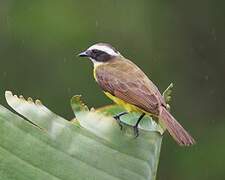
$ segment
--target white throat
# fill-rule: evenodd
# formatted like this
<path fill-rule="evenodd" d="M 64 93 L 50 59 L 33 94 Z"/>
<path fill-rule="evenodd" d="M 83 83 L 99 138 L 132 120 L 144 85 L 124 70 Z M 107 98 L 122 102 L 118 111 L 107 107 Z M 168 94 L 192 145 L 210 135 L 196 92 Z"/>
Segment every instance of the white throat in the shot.
<path fill-rule="evenodd" d="M 103 62 L 99 62 L 91 58 L 90 59 L 92 62 L 95 68 L 96 67 L 100 65 L 104 63 Z"/>

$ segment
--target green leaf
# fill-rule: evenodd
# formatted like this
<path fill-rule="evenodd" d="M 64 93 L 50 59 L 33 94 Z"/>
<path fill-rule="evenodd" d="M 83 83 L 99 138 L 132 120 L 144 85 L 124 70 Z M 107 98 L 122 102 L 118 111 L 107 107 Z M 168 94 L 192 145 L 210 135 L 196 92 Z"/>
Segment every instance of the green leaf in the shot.
<path fill-rule="evenodd" d="M 170 83 L 170 84 L 167 88 L 163 93 L 163 95 L 164 99 L 167 104 L 165 105 L 167 105 L 167 109 L 170 110 L 170 107 L 169 102 L 171 102 L 172 98 L 172 93 L 173 83 Z"/>
<path fill-rule="evenodd" d="M 133 180 L 144 180 L 155 179 L 160 152 L 162 137 L 159 132 L 158 126 L 151 122 L 140 130 L 140 134 L 136 139 L 133 135 L 133 130 L 130 126 L 125 124 L 122 131 L 115 120 L 110 115 L 121 110 L 118 106 L 110 106 L 95 110 L 89 111 L 86 105 L 80 100 L 80 96 L 75 96 L 71 101 L 72 107 L 75 112 L 76 117 L 73 121 L 69 121 L 55 114 L 45 107 L 39 100 L 34 102 L 30 97 L 27 101 L 22 97 L 13 96 L 11 92 L 6 92 L 6 98 L 9 105 L 18 113 L 24 117 L 21 117 L 11 112 L 2 106 L 0 106 L 0 175 L 1 179 L 8 180 L 16 179 L 19 180 L 38 180 L 42 179 L 55 180 L 72 180 L 76 179 L 83 180 Z M 124 119 L 131 117 L 127 116 Z"/>
<path fill-rule="evenodd" d="M 163 98 L 164 96 L 165 101 L 167 104 L 171 101 L 172 97 L 172 89 L 174 85 L 172 84 L 174 83 L 170 83 L 170 84 L 163 93 Z"/>

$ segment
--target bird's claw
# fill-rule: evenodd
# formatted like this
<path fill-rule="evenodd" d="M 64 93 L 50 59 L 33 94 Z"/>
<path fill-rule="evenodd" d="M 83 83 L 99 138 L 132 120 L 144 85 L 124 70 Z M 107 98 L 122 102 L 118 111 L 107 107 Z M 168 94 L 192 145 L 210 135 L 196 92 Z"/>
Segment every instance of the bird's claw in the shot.
<path fill-rule="evenodd" d="M 143 113 L 139 118 L 136 124 L 133 126 L 129 125 L 132 127 L 133 127 L 134 135 L 136 139 L 139 135 L 138 125 L 141 119 L 144 117 L 145 113 Z M 126 114 L 129 114 L 126 112 L 122 112 L 118 114 L 113 116 L 113 117 L 117 122 L 120 127 L 121 131 L 123 128 L 122 124 L 124 123 L 120 120 L 120 117 Z"/>
<path fill-rule="evenodd" d="M 122 124 L 124 123 L 120 120 L 121 115 L 122 116 L 128 114 L 128 112 L 122 112 L 118 114 L 113 116 L 114 118 L 117 122 L 120 127 L 121 131 L 123 128 Z"/>
<path fill-rule="evenodd" d="M 120 116 L 116 115 L 112 117 L 117 121 L 117 122 L 120 127 L 120 130 L 124 129 L 123 128 L 122 123 L 120 119 Z"/>
<path fill-rule="evenodd" d="M 136 139 L 139 135 L 139 133 L 138 126 L 133 126 L 134 134 Z"/>

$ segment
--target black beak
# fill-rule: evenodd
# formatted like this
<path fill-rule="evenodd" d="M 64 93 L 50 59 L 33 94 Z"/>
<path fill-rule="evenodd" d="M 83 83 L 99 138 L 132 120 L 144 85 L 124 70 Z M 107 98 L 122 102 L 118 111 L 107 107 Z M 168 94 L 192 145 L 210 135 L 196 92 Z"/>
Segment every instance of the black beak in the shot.
<path fill-rule="evenodd" d="M 86 52 L 86 51 L 82 52 L 77 55 L 80 57 L 88 57 L 87 53 Z"/>

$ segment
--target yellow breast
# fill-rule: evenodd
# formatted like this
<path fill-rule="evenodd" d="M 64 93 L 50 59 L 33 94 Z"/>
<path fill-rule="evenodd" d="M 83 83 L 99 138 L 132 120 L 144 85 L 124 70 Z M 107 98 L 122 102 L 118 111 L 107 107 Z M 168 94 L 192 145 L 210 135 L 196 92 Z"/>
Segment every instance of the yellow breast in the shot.
<path fill-rule="evenodd" d="M 136 111 L 141 112 L 139 111 L 143 112 L 144 111 L 139 108 L 133 105 L 128 103 L 117 97 L 110 94 L 111 93 L 105 92 L 104 92 L 106 95 L 108 97 L 112 100 L 117 104 L 123 107 L 129 112 L 138 112 Z"/>
<path fill-rule="evenodd" d="M 96 76 L 96 69 L 100 66 L 104 64 L 100 63 L 97 63 L 99 64 L 95 63 L 94 65 L 93 72 L 94 80 L 95 78 L 96 82 L 98 82 Z"/>

